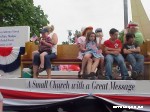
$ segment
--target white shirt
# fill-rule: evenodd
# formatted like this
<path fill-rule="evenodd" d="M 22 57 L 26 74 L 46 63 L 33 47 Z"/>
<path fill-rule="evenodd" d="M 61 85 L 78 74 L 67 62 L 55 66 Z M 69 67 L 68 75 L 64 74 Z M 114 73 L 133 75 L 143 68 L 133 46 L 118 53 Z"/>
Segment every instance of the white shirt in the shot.
<path fill-rule="evenodd" d="M 58 54 L 57 53 L 57 45 L 58 44 L 52 46 L 52 53 Z M 49 35 L 52 40 L 52 38 L 54 33 L 52 33 Z"/>
<path fill-rule="evenodd" d="M 104 44 L 105 40 L 102 36 L 102 40 L 100 41 L 99 37 L 96 37 L 97 44 L 102 43 L 100 44 Z"/>

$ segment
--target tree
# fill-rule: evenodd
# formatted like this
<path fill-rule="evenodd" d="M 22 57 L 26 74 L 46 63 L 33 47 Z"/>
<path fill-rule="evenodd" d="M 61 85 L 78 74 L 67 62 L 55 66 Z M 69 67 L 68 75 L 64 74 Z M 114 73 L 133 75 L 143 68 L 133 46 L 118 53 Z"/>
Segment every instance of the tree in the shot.
<path fill-rule="evenodd" d="M 80 37 L 81 36 L 81 32 L 77 30 L 76 30 L 73 35 L 75 36 L 70 39 L 71 43 L 76 43 L 79 36 Z"/>
<path fill-rule="evenodd" d="M 50 22 L 47 20 L 48 16 L 44 14 L 44 13 L 40 6 L 34 6 L 33 1 L 34 0 L 0 0 L 0 27 L 5 26 L 30 26 L 31 32 L 31 37 L 34 34 L 39 35 L 39 29 L 45 26 Z"/>
<path fill-rule="evenodd" d="M 68 43 L 73 44 L 77 42 L 77 38 L 81 36 L 81 32 L 77 30 L 76 30 L 73 35 L 74 37 L 71 38 L 72 34 L 71 32 L 68 32 L 68 36 L 70 40 L 68 41 L 63 41 L 62 44 L 70 44 Z"/>
<path fill-rule="evenodd" d="M 69 45 L 69 42 L 67 41 L 63 41 L 62 44 L 65 45 Z"/>

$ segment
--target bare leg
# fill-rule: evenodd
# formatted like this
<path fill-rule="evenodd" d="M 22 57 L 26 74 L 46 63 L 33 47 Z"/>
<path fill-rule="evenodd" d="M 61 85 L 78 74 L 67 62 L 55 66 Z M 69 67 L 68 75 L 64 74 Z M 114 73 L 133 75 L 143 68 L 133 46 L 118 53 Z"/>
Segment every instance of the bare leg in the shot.
<path fill-rule="evenodd" d="M 33 78 L 38 78 L 38 68 L 40 68 L 36 65 L 33 65 Z"/>
<path fill-rule="evenodd" d="M 90 74 L 91 72 L 93 61 L 91 58 L 89 60 L 88 58 L 87 69 L 87 74 Z"/>
<path fill-rule="evenodd" d="M 49 54 L 46 52 L 44 52 L 40 54 L 40 62 L 41 60 L 40 68 L 44 68 L 44 59 L 45 55 Z"/>
<path fill-rule="evenodd" d="M 100 59 L 101 58 L 94 58 L 94 62 L 92 66 L 91 72 L 95 72 L 95 71 L 98 66 Z"/>
<path fill-rule="evenodd" d="M 51 79 L 51 68 L 47 68 L 49 69 L 46 69 L 48 79 Z"/>
<path fill-rule="evenodd" d="M 103 72 L 104 70 L 104 58 L 101 58 L 100 61 L 100 68 Z"/>
<path fill-rule="evenodd" d="M 80 74 L 83 74 L 85 67 L 89 58 L 91 58 L 91 54 L 88 54 L 84 55 L 84 56 L 82 60 L 82 63 L 81 70 Z"/>
<path fill-rule="evenodd" d="M 32 54 L 32 59 L 33 59 L 35 54 L 40 52 L 37 50 L 35 51 L 33 51 Z"/>

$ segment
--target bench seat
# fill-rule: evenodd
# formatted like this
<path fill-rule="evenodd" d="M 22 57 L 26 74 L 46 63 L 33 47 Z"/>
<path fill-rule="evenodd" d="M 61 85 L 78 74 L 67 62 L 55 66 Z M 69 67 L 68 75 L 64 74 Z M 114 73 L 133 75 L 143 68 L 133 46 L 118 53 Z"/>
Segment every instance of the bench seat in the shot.
<path fill-rule="evenodd" d="M 51 63 L 52 64 L 56 65 L 65 64 L 72 64 L 81 65 L 81 63 L 82 63 L 80 59 L 77 59 L 78 54 L 79 50 L 78 46 L 74 44 L 70 45 L 58 45 L 57 48 L 57 58 L 52 60 Z M 36 45 L 32 42 L 27 42 L 25 46 L 25 54 L 23 55 L 21 55 L 21 78 L 22 76 L 22 72 L 23 68 L 28 67 L 32 65 L 32 53 L 33 51 L 38 49 L 38 46 Z M 150 41 L 149 44 L 148 44 L 147 43 L 142 46 L 141 47 L 142 54 L 143 54 L 145 58 L 144 63 L 144 75 L 145 79 L 150 79 L 150 57 L 146 51 L 150 51 L 149 49 L 150 49 L 150 48 L 147 48 L 147 44 L 148 45 L 150 44 Z M 126 63 L 128 63 L 127 61 Z"/>

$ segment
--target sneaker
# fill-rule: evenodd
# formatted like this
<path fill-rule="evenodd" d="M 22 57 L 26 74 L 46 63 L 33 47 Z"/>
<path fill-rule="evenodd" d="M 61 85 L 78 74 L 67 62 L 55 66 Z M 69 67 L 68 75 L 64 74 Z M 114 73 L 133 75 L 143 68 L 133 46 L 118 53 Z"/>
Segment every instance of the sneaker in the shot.
<path fill-rule="evenodd" d="M 136 79 L 138 75 L 136 71 L 132 71 L 131 76 L 132 79 L 135 80 L 136 80 Z"/>
<path fill-rule="evenodd" d="M 110 80 L 112 79 L 108 76 L 105 76 L 105 80 Z"/>
<path fill-rule="evenodd" d="M 105 78 L 103 71 L 104 70 L 98 69 L 96 72 L 97 79 L 101 79 L 104 80 Z"/>
<path fill-rule="evenodd" d="M 82 75 L 80 74 L 80 70 L 78 73 L 78 78 L 81 79 Z"/>
<path fill-rule="evenodd" d="M 105 80 L 105 76 L 103 75 L 98 75 L 97 78 L 103 80 Z"/>
<path fill-rule="evenodd" d="M 140 73 L 138 74 L 136 79 L 139 80 L 144 80 L 144 76 Z"/>
<path fill-rule="evenodd" d="M 89 79 L 91 80 L 95 80 L 96 78 L 96 73 L 92 72 L 89 74 Z"/>
<path fill-rule="evenodd" d="M 83 74 L 82 77 L 82 79 L 89 79 L 89 75 L 85 74 Z"/>
<path fill-rule="evenodd" d="M 124 76 L 123 78 L 122 76 L 122 80 L 131 80 L 132 78 L 128 76 Z"/>
<path fill-rule="evenodd" d="M 99 68 L 96 72 L 96 76 L 103 75 L 103 71 L 100 69 Z"/>
<path fill-rule="evenodd" d="M 91 80 L 96 80 L 98 78 L 96 76 L 92 76 L 88 78 Z"/>

